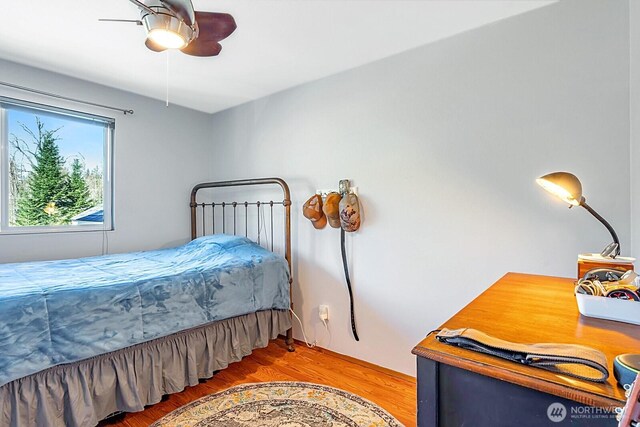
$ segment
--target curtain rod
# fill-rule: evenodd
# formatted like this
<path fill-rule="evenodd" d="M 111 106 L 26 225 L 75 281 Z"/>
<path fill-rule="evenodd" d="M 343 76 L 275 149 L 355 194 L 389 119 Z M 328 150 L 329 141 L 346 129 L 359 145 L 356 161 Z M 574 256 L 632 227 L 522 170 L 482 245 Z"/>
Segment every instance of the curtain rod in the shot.
<path fill-rule="evenodd" d="M 134 114 L 134 111 L 131 109 L 124 109 L 105 105 L 81 100 L 51 93 L 30 88 L 9 83 L 0 81 L 0 86 L 4 86 L 16 89 L 50 97 L 93 106 L 121 112 L 125 115 L 130 114 Z"/>

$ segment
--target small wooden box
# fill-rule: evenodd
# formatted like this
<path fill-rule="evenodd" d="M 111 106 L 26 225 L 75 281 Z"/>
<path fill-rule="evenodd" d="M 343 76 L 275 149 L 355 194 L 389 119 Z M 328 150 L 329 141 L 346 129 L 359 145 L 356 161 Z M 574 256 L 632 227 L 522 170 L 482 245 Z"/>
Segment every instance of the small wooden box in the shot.
<path fill-rule="evenodd" d="M 590 270 L 596 268 L 608 268 L 620 270 L 625 271 L 630 270 L 634 270 L 634 266 L 633 263 L 626 263 L 614 262 L 610 263 L 597 261 L 590 261 L 578 259 L 578 279 L 584 277 L 585 273 Z"/>

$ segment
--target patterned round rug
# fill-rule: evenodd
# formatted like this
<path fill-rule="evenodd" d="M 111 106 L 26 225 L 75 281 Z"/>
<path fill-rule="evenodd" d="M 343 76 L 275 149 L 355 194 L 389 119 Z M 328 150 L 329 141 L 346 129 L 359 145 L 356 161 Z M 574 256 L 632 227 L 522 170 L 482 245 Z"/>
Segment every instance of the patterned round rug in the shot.
<path fill-rule="evenodd" d="M 322 385 L 300 382 L 268 382 L 240 385 L 202 398 L 180 408 L 154 423 L 151 427 L 313 427 L 354 427 L 358 426 L 375 427 L 402 427 L 400 423 L 386 411 L 373 403 L 349 392 Z"/>

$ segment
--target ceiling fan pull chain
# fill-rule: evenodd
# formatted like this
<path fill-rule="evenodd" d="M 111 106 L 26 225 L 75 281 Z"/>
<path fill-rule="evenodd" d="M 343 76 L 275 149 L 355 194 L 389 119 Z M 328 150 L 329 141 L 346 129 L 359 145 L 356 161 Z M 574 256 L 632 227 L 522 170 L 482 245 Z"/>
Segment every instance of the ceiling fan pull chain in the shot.
<path fill-rule="evenodd" d="M 166 107 L 170 106 L 169 105 L 169 50 L 166 50 Z"/>

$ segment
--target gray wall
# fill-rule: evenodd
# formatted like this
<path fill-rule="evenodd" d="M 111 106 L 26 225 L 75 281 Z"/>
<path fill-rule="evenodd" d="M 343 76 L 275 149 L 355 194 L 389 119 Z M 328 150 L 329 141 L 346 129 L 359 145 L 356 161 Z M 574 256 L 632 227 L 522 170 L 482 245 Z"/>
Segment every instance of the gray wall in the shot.
<path fill-rule="evenodd" d="M 163 102 L 6 61 L 0 61 L 0 80 L 104 104 L 135 109 L 135 114 L 131 116 L 70 103 L 61 103 L 69 108 L 110 116 L 116 118 L 115 151 L 115 232 L 95 232 L 23 235 L 0 235 L 0 262 L 67 258 L 100 254 L 108 239 L 109 252 L 121 252 L 162 247 L 184 242 L 189 238 L 189 191 L 194 184 L 208 178 L 211 171 L 207 161 L 214 149 L 210 143 L 211 128 L 210 115 L 185 108 L 172 106 L 166 108 Z M 22 98 L 50 104 L 51 100 L 0 87 L 0 95 Z"/>
<path fill-rule="evenodd" d="M 630 146 L 631 154 L 629 158 L 630 166 L 630 189 L 631 211 L 630 215 L 632 234 L 632 254 L 640 258 L 640 2 L 637 0 L 629 0 L 630 42 Z"/>
<path fill-rule="evenodd" d="M 534 178 L 554 170 L 570 170 L 581 178 L 588 202 L 613 224 L 621 237 L 624 255 L 630 251 L 629 152 L 629 30 L 627 1 L 568 0 L 350 71 L 308 84 L 214 115 L 211 142 L 216 148 L 211 160 L 214 178 L 224 179 L 276 175 L 284 177 L 292 186 L 294 209 L 293 229 L 294 243 L 295 310 L 301 315 L 311 339 L 317 338 L 321 346 L 404 372 L 414 372 L 413 345 L 508 271 L 567 276 L 575 275 L 577 253 L 600 251 L 610 238 L 606 230 L 582 209 L 568 209 L 535 185 Z M 315 230 L 301 215 L 301 204 L 319 188 L 332 188 L 343 178 L 352 178 L 359 189 L 366 216 L 361 231 L 348 238 L 361 341 L 357 344 L 350 336 L 347 299 L 340 259 L 338 230 Z M 330 305 L 331 340 L 324 334 L 316 314 L 319 303 Z M 501 307 L 497 306 L 491 316 L 499 318 Z"/>
<path fill-rule="evenodd" d="M 639 121 L 640 90 L 638 49 L 640 12 L 631 0 L 631 47 L 629 43 L 629 3 L 625 0 L 566 0 L 553 5 L 211 116 L 139 96 L 1 60 L 0 79 L 137 111 L 134 116 L 117 115 L 115 163 L 116 231 L 107 233 L 110 253 L 155 248 L 183 243 L 188 237 L 188 191 L 197 181 L 277 175 L 288 179 L 293 191 L 295 306 L 310 336 L 325 347 L 404 372 L 413 372 L 412 346 L 508 270 L 567 276 L 575 275 L 576 253 L 600 250 L 610 237 L 584 210 L 568 210 L 534 185 L 535 177 L 553 170 L 571 170 L 582 179 L 588 201 L 614 225 L 622 239 L 623 253 L 633 255 L 640 247 L 640 204 L 637 168 L 629 168 L 631 128 L 631 163 L 640 162 Z M 314 230 L 300 214 L 300 205 L 318 188 L 334 188 L 340 178 L 353 178 L 361 194 L 365 215 L 362 231 L 348 237 L 348 245 L 361 343 L 352 341 L 348 324 L 347 296 L 341 269 L 337 229 Z M 67 233 L 20 236 L 0 235 L 0 262 L 76 257 L 102 253 L 103 233 Z M 317 318 L 318 304 L 329 304 L 331 337 L 325 335 Z M 24 97 L 22 93 L 1 89 L 0 95 Z M 488 315 L 499 317 L 500 307 Z"/>

